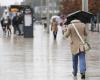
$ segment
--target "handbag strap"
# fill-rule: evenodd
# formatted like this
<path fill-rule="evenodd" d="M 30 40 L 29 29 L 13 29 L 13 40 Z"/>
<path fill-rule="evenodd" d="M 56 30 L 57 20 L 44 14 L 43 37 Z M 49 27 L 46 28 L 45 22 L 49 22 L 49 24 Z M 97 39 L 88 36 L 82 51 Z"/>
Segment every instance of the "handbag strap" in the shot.
<path fill-rule="evenodd" d="M 85 42 L 79 33 L 78 29 L 76 28 L 75 24 L 72 23 L 72 25 L 74 28 L 78 36 L 82 42 L 84 45 L 85 43 Z"/>

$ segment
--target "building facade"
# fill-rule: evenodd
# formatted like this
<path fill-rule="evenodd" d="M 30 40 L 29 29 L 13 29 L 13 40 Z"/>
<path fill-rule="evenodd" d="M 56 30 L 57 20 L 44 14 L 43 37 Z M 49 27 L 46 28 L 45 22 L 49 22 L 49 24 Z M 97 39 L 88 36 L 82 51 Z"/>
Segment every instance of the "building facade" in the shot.
<path fill-rule="evenodd" d="M 59 1 L 61 0 L 25 0 L 21 3 L 24 5 L 29 5 L 33 8 L 36 13 L 37 14 L 42 15 L 47 13 L 47 9 L 49 9 L 49 13 L 52 14 L 54 14 L 59 12 Z"/>
<path fill-rule="evenodd" d="M 80 10 L 82 10 L 82 0 L 61 0 L 60 3 L 60 12 L 64 14 L 68 14 L 75 11 Z M 89 12 L 90 12 L 97 14 L 95 13 L 100 12 L 100 0 L 88 0 L 88 8 Z"/>

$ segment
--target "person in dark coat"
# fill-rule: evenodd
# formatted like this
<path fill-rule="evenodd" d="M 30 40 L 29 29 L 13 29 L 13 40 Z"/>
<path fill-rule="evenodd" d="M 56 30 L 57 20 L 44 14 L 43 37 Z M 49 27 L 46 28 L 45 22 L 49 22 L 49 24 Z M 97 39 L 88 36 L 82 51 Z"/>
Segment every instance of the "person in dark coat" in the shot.
<path fill-rule="evenodd" d="M 24 32 L 24 28 L 23 30 L 24 26 L 23 28 L 23 22 L 24 18 L 23 20 L 23 14 L 20 13 L 19 16 L 19 28 L 21 32 L 21 34 L 22 36 Z"/>
<path fill-rule="evenodd" d="M 94 31 L 94 28 L 96 28 L 97 19 L 96 16 L 93 16 L 91 19 L 91 31 Z"/>
<path fill-rule="evenodd" d="M 10 32 L 11 35 L 11 31 L 10 24 L 11 26 L 11 20 L 9 16 L 7 17 L 8 19 L 7 30 L 9 30 Z"/>
<path fill-rule="evenodd" d="M 19 26 L 20 20 L 19 16 L 16 12 L 16 15 L 13 17 L 12 24 L 14 28 L 14 34 L 16 34 L 17 29 L 18 31 L 20 36 L 21 32 Z"/>
<path fill-rule="evenodd" d="M 1 22 L 1 24 L 3 28 L 3 32 L 6 33 L 6 29 L 10 31 L 10 35 L 11 33 L 11 28 L 10 30 L 11 20 L 9 16 L 8 16 L 4 18 L 3 18 Z"/>
<path fill-rule="evenodd" d="M 4 29 L 2 28 L 4 28 L 3 21 L 4 20 L 2 16 L 1 21 L 1 26 L 4 33 Z"/>

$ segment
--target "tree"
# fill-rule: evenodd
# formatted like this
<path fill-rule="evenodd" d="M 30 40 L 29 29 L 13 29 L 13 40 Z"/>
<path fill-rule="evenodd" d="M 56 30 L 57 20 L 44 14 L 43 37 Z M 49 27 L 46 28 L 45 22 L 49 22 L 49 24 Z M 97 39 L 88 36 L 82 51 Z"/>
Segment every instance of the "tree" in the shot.
<path fill-rule="evenodd" d="M 75 11 L 81 10 L 81 2 L 82 4 L 81 0 L 61 0 L 60 5 L 60 12 L 63 14 L 68 14 Z"/>
<path fill-rule="evenodd" d="M 89 0 L 89 11 L 96 14 L 98 12 L 100 12 L 100 0 Z"/>

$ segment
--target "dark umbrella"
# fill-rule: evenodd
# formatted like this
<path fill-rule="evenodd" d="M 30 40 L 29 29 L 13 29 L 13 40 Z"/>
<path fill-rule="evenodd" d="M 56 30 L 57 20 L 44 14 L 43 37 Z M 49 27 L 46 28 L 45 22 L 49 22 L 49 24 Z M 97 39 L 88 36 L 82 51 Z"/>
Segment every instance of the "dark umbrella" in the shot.
<path fill-rule="evenodd" d="M 94 15 L 92 13 L 83 11 L 77 11 L 73 13 L 72 13 L 67 16 L 67 22 L 66 20 L 65 24 L 70 24 L 71 21 L 75 19 L 77 19 L 84 23 L 89 23 L 91 19 Z"/>

